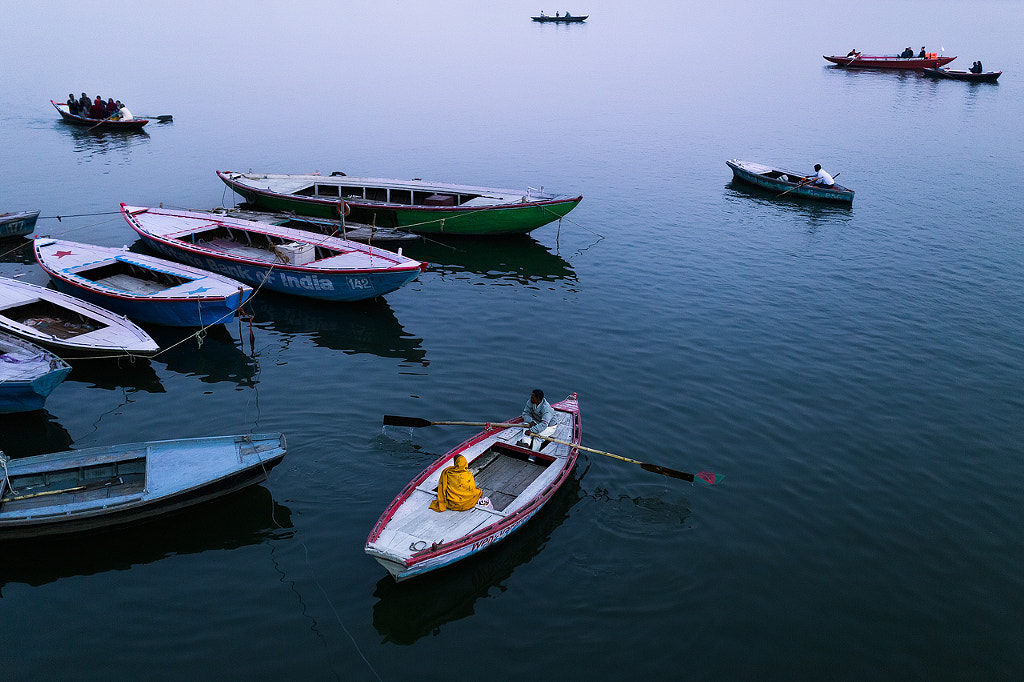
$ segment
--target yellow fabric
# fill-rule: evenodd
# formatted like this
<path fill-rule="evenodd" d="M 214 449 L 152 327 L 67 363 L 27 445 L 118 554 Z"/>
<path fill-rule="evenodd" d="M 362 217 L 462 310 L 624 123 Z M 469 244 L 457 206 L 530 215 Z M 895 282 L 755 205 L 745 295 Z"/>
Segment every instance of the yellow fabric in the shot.
<path fill-rule="evenodd" d="M 431 502 L 430 509 L 440 512 L 448 510 L 459 511 L 465 511 L 473 508 L 482 495 L 482 490 L 476 487 L 473 475 L 467 468 L 467 461 L 463 455 L 457 455 L 454 460 L 453 465 L 446 468 L 441 473 L 438 486 L 438 499 Z"/>

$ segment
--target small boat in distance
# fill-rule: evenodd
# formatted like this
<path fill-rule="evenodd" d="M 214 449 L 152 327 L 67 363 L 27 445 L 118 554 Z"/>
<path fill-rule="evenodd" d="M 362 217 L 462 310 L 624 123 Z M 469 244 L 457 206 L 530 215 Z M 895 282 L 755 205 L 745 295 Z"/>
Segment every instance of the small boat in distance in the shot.
<path fill-rule="evenodd" d="M 787 196 L 852 204 L 854 191 L 840 185 L 824 186 L 807 182 L 808 178 L 798 173 L 775 168 L 758 163 L 732 159 L 727 161 L 727 165 L 733 170 L 734 178 L 771 191 L 781 193 L 785 192 Z"/>
<path fill-rule="evenodd" d="M 351 220 L 378 227 L 401 228 L 419 234 L 470 235 L 498 235 L 526 233 L 563 217 L 580 203 L 582 195 L 553 194 L 532 188 L 524 190 L 489 188 L 428 181 L 354 177 L 335 172 L 329 176 L 312 175 L 258 174 L 217 171 L 218 177 L 249 204 L 259 210 L 292 212 L 313 217 L 337 219 L 340 211 L 349 210 Z"/>
<path fill-rule="evenodd" d="M 566 443 L 549 442 L 536 452 L 518 445 L 523 427 L 490 426 L 436 460 L 410 482 L 388 506 L 368 536 L 364 551 L 376 560 L 399 582 L 451 564 L 480 552 L 518 529 L 538 512 L 569 479 L 577 459 L 582 430 L 579 406 L 576 393 L 554 404 L 556 432 L 551 436 Z M 437 498 L 437 490 L 442 470 L 452 464 L 457 454 L 465 457 L 476 484 L 484 493 L 474 508 L 464 511 L 434 511 L 429 504 Z M 522 423 L 521 415 L 507 423 Z"/>
<path fill-rule="evenodd" d="M 427 265 L 397 253 L 331 236 L 264 223 L 200 212 L 128 206 L 122 203 L 121 212 L 126 221 L 152 248 L 172 259 L 206 270 L 217 272 L 255 287 L 262 287 L 282 293 L 329 301 L 355 301 L 375 298 L 396 290 L 417 278 Z"/>
<path fill-rule="evenodd" d="M 146 332 L 126 318 L 88 302 L 55 290 L 5 277 L 0 277 L 0 329 L 52 350 L 62 357 L 113 357 L 129 355 L 146 357 L 155 355 L 160 350 L 158 345 Z"/>
<path fill-rule="evenodd" d="M 952 61 L 957 57 L 940 56 L 936 53 L 927 53 L 925 58 L 913 57 L 906 58 L 895 55 L 866 55 L 858 53 L 852 56 L 823 56 L 824 59 L 841 67 L 858 68 L 898 69 L 920 70 L 926 68 L 936 68 Z"/>
<path fill-rule="evenodd" d="M 141 130 L 145 125 L 149 123 L 149 119 L 145 118 L 135 118 L 128 120 L 94 119 L 70 113 L 67 103 L 61 103 L 51 100 L 51 104 L 55 107 L 61 116 L 64 122 L 74 125 L 92 127 L 104 130 Z"/>
<path fill-rule="evenodd" d="M 24 412 L 41 409 L 47 397 L 67 376 L 71 371 L 71 367 L 62 359 L 38 346 L 16 336 L 0 331 L 0 413 Z"/>
<path fill-rule="evenodd" d="M 252 287 L 224 276 L 178 263 L 121 249 L 47 238 L 36 238 L 33 243 L 37 263 L 47 272 L 58 289 L 138 321 L 169 326 L 200 327 L 229 322 L 239 307 L 253 294 Z"/>
<path fill-rule="evenodd" d="M 34 229 L 39 213 L 38 209 L 37 211 L 27 211 L 7 213 L 0 214 L 0 239 L 12 237 L 25 236 L 31 234 Z"/>
<path fill-rule="evenodd" d="M 5 460 L 0 479 L 0 540 L 50 536 L 117 526 L 174 511 L 219 497 L 266 480 L 268 472 L 281 461 L 286 453 L 285 437 L 277 433 L 166 440 L 97 447 Z"/>
<path fill-rule="evenodd" d="M 1003 71 L 974 72 L 961 70 L 953 70 L 945 68 L 925 68 L 923 71 L 925 75 L 935 78 L 979 82 L 996 82 Z"/>
<path fill-rule="evenodd" d="M 530 17 L 533 21 L 545 23 L 580 23 L 586 20 L 589 15 L 575 16 L 569 14 L 568 12 L 564 15 L 560 15 L 552 16 L 546 15 L 542 12 L 539 16 Z"/>

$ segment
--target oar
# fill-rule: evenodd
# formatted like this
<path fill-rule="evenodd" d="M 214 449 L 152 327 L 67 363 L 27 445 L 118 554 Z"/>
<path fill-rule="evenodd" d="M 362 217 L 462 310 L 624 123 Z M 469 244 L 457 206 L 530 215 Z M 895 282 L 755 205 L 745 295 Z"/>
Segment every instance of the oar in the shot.
<path fill-rule="evenodd" d="M 154 119 L 160 122 L 168 122 L 173 120 L 173 115 L 158 115 L 160 116 L 142 115 L 141 114 L 135 117 L 138 118 Z"/>
<path fill-rule="evenodd" d="M 115 112 L 105 118 L 98 123 L 88 129 L 90 131 L 101 125 L 105 122 L 109 121 L 116 113 L 117 112 Z"/>
<path fill-rule="evenodd" d="M 383 425 L 400 426 L 415 428 L 437 425 L 453 425 L 476 426 L 510 428 L 508 427 L 526 428 L 527 425 L 523 423 L 504 423 L 480 422 L 458 421 L 431 421 L 420 418 L 389 415 L 385 415 L 383 419 Z"/>
<path fill-rule="evenodd" d="M 847 67 L 855 61 L 860 55 L 860 53 L 855 53 L 853 57 L 845 66 L 847 66 Z"/>
<path fill-rule="evenodd" d="M 779 198 L 792 191 L 813 182 L 816 178 L 811 178 L 777 195 L 775 198 Z M 841 174 L 841 173 L 837 173 L 833 176 L 833 179 Z"/>

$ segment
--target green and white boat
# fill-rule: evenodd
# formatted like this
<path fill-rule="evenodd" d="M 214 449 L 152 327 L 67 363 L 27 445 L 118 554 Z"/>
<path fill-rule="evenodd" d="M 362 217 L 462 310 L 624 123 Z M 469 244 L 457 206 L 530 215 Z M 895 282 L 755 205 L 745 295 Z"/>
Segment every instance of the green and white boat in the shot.
<path fill-rule="evenodd" d="M 581 195 L 554 194 L 532 188 L 521 190 L 491 188 L 424 181 L 353 177 L 338 173 L 329 176 L 243 173 L 219 171 L 217 176 L 254 208 L 267 211 L 293 212 L 300 215 L 338 220 L 342 215 L 356 222 L 426 234 L 477 235 L 502 235 L 526 233 L 563 217 L 583 199 Z"/>

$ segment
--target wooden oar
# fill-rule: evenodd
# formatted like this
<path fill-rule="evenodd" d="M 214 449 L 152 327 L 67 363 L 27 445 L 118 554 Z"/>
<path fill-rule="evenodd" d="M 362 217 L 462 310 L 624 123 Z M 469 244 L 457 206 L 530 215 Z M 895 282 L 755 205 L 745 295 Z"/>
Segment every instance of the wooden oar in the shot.
<path fill-rule="evenodd" d="M 623 461 L 640 465 L 644 470 L 670 477 L 676 478 L 690 482 L 694 482 L 695 476 L 712 485 L 715 481 L 715 474 L 708 472 L 701 472 L 695 475 L 654 464 L 640 461 L 605 451 L 595 449 L 546 436 L 530 433 L 531 435 L 542 439 L 610 457 Z M 415 428 L 436 425 L 456 425 L 498 427 L 506 428 L 511 427 L 526 428 L 524 423 L 515 423 L 470 422 L 462 421 L 431 421 L 421 418 L 384 415 L 384 425 L 404 426 Z"/>
<path fill-rule="evenodd" d="M 813 182 L 817 178 L 809 178 L 809 179 L 777 195 L 775 198 L 779 198 L 792 191 Z M 839 176 L 841 173 L 837 173 L 833 176 L 833 179 Z"/>
<path fill-rule="evenodd" d="M 154 119 L 160 122 L 168 122 L 173 120 L 173 115 L 161 115 L 157 116 L 143 115 L 138 115 L 134 118 L 139 118 Z"/>
<path fill-rule="evenodd" d="M 97 127 L 110 120 L 116 113 L 117 112 L 115 112 L 105 118 L 98 123 L 88 129 L 91 131 Z"/>

